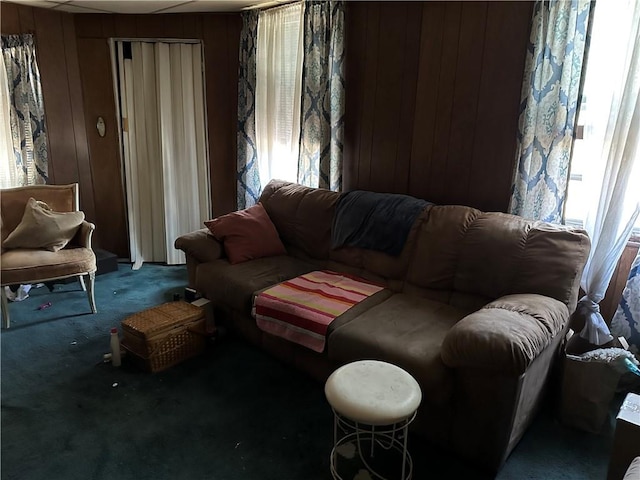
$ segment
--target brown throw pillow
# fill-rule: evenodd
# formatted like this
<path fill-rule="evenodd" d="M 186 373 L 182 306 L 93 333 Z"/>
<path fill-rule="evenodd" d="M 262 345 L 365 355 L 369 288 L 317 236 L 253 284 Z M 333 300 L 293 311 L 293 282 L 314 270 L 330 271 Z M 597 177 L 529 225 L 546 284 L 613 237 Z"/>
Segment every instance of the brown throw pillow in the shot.
<path fill-rule="evenodd" d="M 247 209 L 235 212 L 204 222 L 205 225 L 217 239 L 223 243 L 224 249 L 231 264 L 235 264 L 259 258 L 286 254 L 286 250 L 280 239 L 277 231 L 264 208 L 260 203 Z"/>
<path fill-rule="evenodd" d="M 83 212 L 53 212 L 46 203 L 30 198 L 27 202 L 21 223 L 7 236 L 2 245 L 6 248 L 19 248 L 44 249 L 55 252 L 65 247 L 74 236 L 85 218 Z"/>

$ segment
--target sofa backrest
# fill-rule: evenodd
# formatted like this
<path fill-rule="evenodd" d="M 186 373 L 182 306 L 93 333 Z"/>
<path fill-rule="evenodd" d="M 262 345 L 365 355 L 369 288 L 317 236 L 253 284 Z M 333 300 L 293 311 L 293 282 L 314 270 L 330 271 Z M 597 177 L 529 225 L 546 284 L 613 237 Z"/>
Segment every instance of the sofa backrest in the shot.
<path fill-rule="evenodd" d="M 475 309 L 503 295 L 519 293 L 536 293 L 554 298 L 566 304 L 571 312 L 575 309 L 581 276 L 590 248 L 589 238 L 583 230 L 549 224 L 502 213 L 486 213 L 473 208 L 461 206 L 428 206 L 414 223 L 402 253 L 396 257 L 381 252 L 351 247 L 331 249 L 331 229 L 339 193 L 276 180 L 265 187 L 260 199 L 291 255 L 315 262 L 319 267 L 358 275 L 384 284 L 391 289 L 424 296 L 463 308 Z"/>
<path fill-rule="evenodd" d="M 272 180 L 264 189 L 259 200 L 263 205 L 279 234 L 289 253 L 298 256 L 305 255 L 317 260 L 328 260 L 331 242 L 331 227 L 335 210 L 335 206 L 340 194 L 329 190 L 311 188 L 296 184 L 277 180 Z"/>
<path fill-rule="evenodd" d="M 316 189 L 278 180 L 272 180 L 265 187 L 259 199 L 276 227 L 289 255 L 315 263 L 321 268 L 353 274 L 384 285 L 396 291 L 401 290 L 416 243 L 420 226 L 426 217 L 429 206 L 415 222 L 409 234 L 403 250 L 399 256 L 392 256 L 382 252 L 354 247 L 331 249 L 331 230 L 339 193 L 321 189 Z"/>
<path fill-rule="evenodd" d="M 457 300 L 448 303 L 492 300 L 508 294 L 523 293 L 536 293 L 554 298 L 566 304 L 571 312 L 575 309 L 581 275 L 589 252 L 590 244 L 587 234 L 582 230 L 523 219 L 517 216 L 500 213 L 485 213 L 472 208 L 459 206 L 433 206 L 425 222 L 421 225 L 417 243 L 408 273 L 405 290 L 426 289 L 425 294 L 433 296 L 433 291 Z"/>
<path fill-rule="evenodd" d="M 330 262 L 326 265 L 329 269 L 351 273 L 382 284 L 394 291 L 399 291 L 403 289 L 404 282 L 418 239 L 418 234 L 421 226 L 427 217 L 430 204 L 415 221 L 408 235 L 402 252 L 396 257 L 383 252 L 374 250 L 352 247 L 344 247 L 330 250 Z"/>

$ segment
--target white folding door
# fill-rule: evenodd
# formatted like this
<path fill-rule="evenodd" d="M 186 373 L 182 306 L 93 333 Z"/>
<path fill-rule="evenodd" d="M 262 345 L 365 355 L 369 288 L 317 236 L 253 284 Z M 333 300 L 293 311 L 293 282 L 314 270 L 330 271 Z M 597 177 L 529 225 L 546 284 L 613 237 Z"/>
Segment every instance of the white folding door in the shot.
<path fill-rule="evenodd" d="M 113 44 L 115 57 L 121 121 L 124 181 L 126 190 L 131 258 L 135 270 L 145 262 L 165 262 L 169 264 L 185 263 L 184 253 L 172 247 L 175 239 L 182 234 L 201 228 L 211 213 L 207 137 L 203 75 L 202 47 L 200 43 L 180 43 L 157 41 L 133 41 L 115 40 Z"/>

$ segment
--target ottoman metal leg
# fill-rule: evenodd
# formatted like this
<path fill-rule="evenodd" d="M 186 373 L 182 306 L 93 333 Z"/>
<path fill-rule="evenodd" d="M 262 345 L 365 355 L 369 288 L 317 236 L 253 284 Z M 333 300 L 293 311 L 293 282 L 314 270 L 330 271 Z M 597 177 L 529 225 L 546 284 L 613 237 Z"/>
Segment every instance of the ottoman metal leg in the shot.
<path fill-rule="evenodd" d="M 413 473 L 413 462 L 408 449 L 408 427 L 415 417 L 415 413 L 408 419 L 390 426 L 382 427 L 353 422 L 334 410 L 334 445 L 330 457 L 330 467 L 333 478 L 337 480 L 351 480 L 342 477 L 339 471 L 338 458 L 341 454 L 341 447 L 351 444 L 354 449 L 354 453 L 359 457 L 360 463 L 374 479 L 383 480 L 411 480 Z M 375 465 L 376 448 L 393 452 L 394 464 L 399 463 L 400 477 L 387 477 L 379 471 L 379 467 Z"/>

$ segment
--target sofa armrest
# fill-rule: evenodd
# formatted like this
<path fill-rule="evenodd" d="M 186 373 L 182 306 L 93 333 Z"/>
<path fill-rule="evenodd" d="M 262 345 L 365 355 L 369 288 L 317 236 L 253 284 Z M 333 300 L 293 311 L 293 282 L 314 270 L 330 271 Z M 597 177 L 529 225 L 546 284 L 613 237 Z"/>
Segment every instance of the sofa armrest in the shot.
<path fill-rule="evenodd" d="M 523 374 L 535 359 L 567 325 L 569 318 L 569 313 L 565 304 L 555 299 L 537 294 L 515 294 L 502 297 L 486 305 L 481 309 L 465 317 L 452 327 L 445 337 L 441 352 L 443 362 L 448 366 L 454 368 L 463 367 L 478 368 L 518 375 Z"/>
<path fill-rule="evenodd" d="M 204 263 L 216 260 L 224 256 L 224 252 L 222 244 L 211 234 L 208 229 L 205 228 L 183 235 L 177 238 L 174 243 L 174 247 L 183 251 L 194 258 L 199 262 Z"/>

